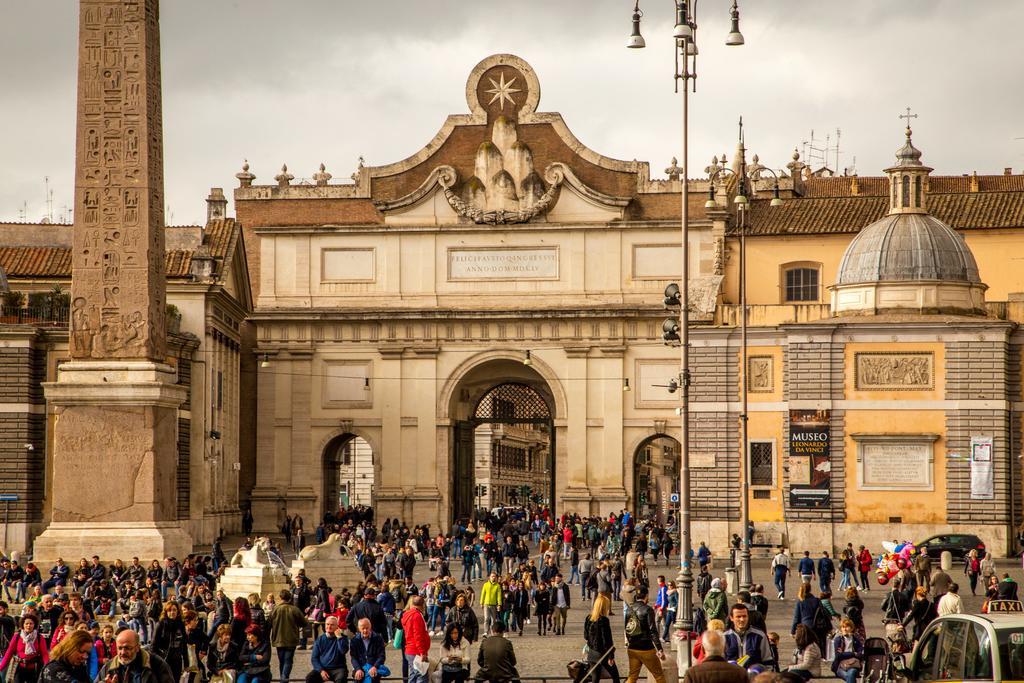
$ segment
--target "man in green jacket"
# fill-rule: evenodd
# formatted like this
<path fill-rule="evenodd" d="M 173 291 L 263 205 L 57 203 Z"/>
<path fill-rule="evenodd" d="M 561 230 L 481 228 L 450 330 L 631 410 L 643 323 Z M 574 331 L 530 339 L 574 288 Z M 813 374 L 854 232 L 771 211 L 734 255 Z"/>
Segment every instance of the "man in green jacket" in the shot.
<path fill-rule="evenodd" d="M 301 611 L 292 604 L 292 594 L 290 590 L 282 590 L 279 595 L 280 602 L 271 612 L 268 620 L 271 628 L 271 644 L 277 651 L 279 666 L 279 678 L 283 681 L 288 681 L 290 676 L 294 659 L 294 654 L 299 642 L 302 629 L 307 628 L 307 620 Z"/>
<path fill-rule="evenodd" d="M 484 607 L 485 625 L 485 637 L 490 634 L 495 623 L 498 619 L 503 597 L 501 585 L 498 582 L 498 573 L 492 572 L 489 576 L 488 580 L 482 586 L 480 596 L 480 604 Z"/>

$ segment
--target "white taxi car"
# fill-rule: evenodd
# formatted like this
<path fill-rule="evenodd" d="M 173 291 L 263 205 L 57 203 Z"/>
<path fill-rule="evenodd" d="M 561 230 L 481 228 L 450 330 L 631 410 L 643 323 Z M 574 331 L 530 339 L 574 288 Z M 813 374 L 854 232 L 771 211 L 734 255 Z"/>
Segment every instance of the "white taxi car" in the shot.
<path fill-rule="evenodd" d="M 961 614 L 939 617 L 928 626 L 904 669 L 897 672 L 912 681 L 979 681 L 1024 682 L 1024 614 L 1016 608 L 1021 605 L 998 605 L 994 602 L 1007 603 L 1011 601 L 994 601 L 993 607 L 1003 610 L 979 615 Z"/>

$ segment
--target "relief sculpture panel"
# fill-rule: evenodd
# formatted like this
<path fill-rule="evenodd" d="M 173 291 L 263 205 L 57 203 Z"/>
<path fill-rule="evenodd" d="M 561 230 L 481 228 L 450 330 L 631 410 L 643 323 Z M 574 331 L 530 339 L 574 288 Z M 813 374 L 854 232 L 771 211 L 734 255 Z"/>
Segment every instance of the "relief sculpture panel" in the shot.
<path fill-rule="evenodd" d="M 124 358 L 162 360 L 165 354 L 164 328 L 166 283 L 164 271 L 162 141 L 157 0 L 81 0 L 80 11 L 79 81 L 76 182 L 76 217 L 74 245 L 70 350 L 73 358 Z"/>
<path fill-rule="evenodd" d="M 750 356 L 748 359 L 749 377 L 748 386 L 748 391 L 753 393 L 762 392 L 772 392 L 774 388 L 773 365 L 773 358 L 770 356 Z"/>
<path fill-rule="evenodd" d="M 858 390 L 927 390 L 934 388 L 934 355 L 930 352 L 904 353 L 864 353 L 855 353 L 855 385 Z"/>

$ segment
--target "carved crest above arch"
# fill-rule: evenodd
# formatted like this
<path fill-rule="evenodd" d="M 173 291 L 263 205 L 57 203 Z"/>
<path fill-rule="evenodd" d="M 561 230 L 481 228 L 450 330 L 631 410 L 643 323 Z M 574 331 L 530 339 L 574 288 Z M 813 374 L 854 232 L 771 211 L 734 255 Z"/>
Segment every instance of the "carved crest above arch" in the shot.
<path fill-rule="evenodd" d="M 470 115 L 451 115 L 434 140 L 412 157 L 396 164 L 362 169 L 359 181 L 370 187 L 373 202 L 389 224 L 434 223 L 500 225 L 544 221 L 560 202 L 567 203 L 561 212 L 563 219 L 601 222 L 622 219 L 632 196 L 649 179 L 647 164 L 610 159 L 588 149 L 573 136 L 558 113 L 536 113 L 540 95 L 540 82 L 530 65 L 516 55 L 496 54 L 481 61 L 471 72 L 465 88 Z M 383 197 L 383 187 L 406 188 L 402 194 Z M 415 187 L 409 186 L 410 177 L 423 178 Z M 604 188 L 585 181 L 584 175 Z"/>

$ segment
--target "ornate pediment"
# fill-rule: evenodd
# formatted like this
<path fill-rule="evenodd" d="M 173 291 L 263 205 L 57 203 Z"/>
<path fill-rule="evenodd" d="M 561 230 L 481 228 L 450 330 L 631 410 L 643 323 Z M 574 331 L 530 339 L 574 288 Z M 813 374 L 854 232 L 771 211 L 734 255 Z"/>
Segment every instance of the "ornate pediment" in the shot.
<path fill-rule="evenodd" d="M 571 135 L 558 114 L 537 114 L 540 88 L 536 75 L 526 61 L 511 55 L 494 55 L 479 63 L 467 79 L 466 96 L 472 114 L 453 116 L 431 144 L 409 159 L 388 166 L 369 168 L 364 172 L 371 186 L 409 187 L 403 176 L 421 174 L 424 165 L 435 162 L 429 173 L 415 188 L 392 198 L 372 197 L 387 222 L 395 224 L 431 223 L 518 224 L 544 220 L 565 197 L 567 205 L 554 220 L 606 221 L 621 219 L 640 175 L 646 180 L 646 165 L 609 159 L 590 151 Z M 600 183 L 629 191 L 610 194 L 590 186 L 579 177 L 582 172 Z M 632 188 L 622 181 L 631 177 Z"/>

